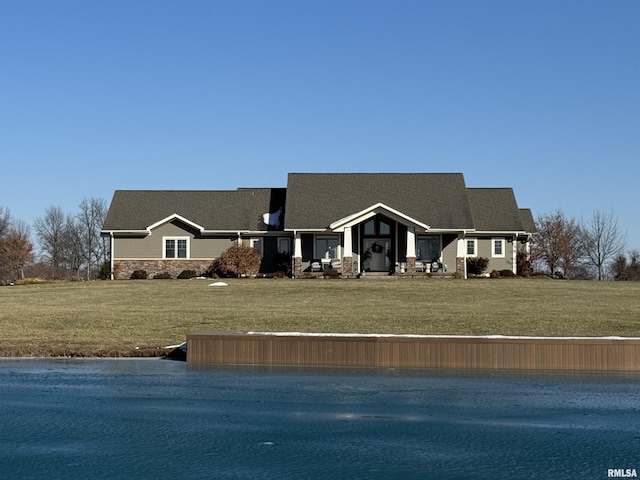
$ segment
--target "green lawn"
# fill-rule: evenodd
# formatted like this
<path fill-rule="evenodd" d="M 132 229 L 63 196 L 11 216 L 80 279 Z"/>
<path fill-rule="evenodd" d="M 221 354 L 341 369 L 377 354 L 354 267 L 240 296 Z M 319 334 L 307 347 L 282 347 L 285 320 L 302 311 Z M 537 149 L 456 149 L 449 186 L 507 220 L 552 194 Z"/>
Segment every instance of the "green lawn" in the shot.
<path fill-rule="evenodd" d="M 62 283 L 0 287 L 0 356 L 90 355 L 128 355 L 154 348 L 183 342 L 188 333 L 200 330 L 278 331 L 498 335 L 593 336 L 640 336 L 640 282 L 589 282 L 524 279 L 477 280 L 425 279 L 386 281 L 306 280 L 227 280 L 227 287 L 210 287 L 211 280 L 165 280 Z"/>

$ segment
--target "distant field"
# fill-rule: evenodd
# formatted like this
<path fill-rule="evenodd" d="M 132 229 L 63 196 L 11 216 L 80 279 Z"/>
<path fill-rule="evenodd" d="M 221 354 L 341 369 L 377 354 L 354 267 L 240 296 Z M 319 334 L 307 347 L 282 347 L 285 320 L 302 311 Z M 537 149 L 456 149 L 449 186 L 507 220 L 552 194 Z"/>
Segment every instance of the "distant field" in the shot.
<path fill-rule="evenodd" d="M 531 279 L 467 280 L 420 279 L 389 281 L 303 280 L 231 280 L 226 287 L 210 287 L 211 280 L 164 280 L 63 283 L 0 287 L 0 356 L 120 356 L 157 353 L 154 348 L 184 342 L 187 334 L 200 330 L 277 331 L 428 334 L 583 336 L 640 336 L 640 282 L 586 282 Z"/>

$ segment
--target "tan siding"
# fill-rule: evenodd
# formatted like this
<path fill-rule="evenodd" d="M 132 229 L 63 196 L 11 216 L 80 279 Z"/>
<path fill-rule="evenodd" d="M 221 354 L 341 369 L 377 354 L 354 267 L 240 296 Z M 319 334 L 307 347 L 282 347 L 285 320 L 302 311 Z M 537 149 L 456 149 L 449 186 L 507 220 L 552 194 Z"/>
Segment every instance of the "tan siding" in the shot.
<path fill-rule="evenodd" d="M 114 259 L 161 259 L 163 255 L 163 237 L 190 237 L 190 259 L 211 259 L 216 258 L 230 247 L 235 239 L 230 236 L 216 237 L 200 237 L 198 233 L 187 228 L 179 222 L 170 222 L 162 225 L 153 230 L 151 234 L 145 237 L 131 238 L 114 238 Z"/>
<path fill-rule="evenodd" d="M 512 244 L 506 241 L 506 237 L 501 237 L 498 236 L 494 237 L 477 237 L 478 256 L 488 258 L 489 260 L 489 265 L 487 269 L 487 274 L 494 270 L 506 270 L 504 269 L 512 270 L 513 268 L 514 261 L 512 249 Z M 492 243 L 493 239 L 498 239 L 500 238 L 505 238 L 504 247 L 505 252 L 505 257 L 492 257 Z"/>
<path fill-rule="evenodd" d="M 456 268 L 457 246 L 457 235 L 451 235 L 444 234 L 442 237 L 442 244 L 443 248 L 442 255 L 442 263 L 446 265 L 449 272 L 455 272 Z"/>

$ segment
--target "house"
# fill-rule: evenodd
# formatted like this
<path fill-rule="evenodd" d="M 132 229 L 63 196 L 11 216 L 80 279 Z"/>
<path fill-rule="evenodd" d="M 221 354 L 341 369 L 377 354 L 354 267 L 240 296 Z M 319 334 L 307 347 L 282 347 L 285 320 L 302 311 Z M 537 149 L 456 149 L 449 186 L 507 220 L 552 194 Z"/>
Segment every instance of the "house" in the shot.
<path fill-rule="evenodd" d="M 411 174 L 389 173 L 289 173 L 286 188 L 241 188 L 229 191 L 115 191 L 101 234 L 110 237 L 113 278 L 129 278 L 134 270 L 147 270 L 150 275 L 168 271 L 174 276 L 187 269 L 204 271 L 214 259 L 237 241 L 262 250 L 261 274 L 268 275 L 275 272 L 285 254 L 290 255 L 292 276 L 299 277 L 308 272 L 336 266 L 347 278 L 375 272 L 394 274 L 439 273 L 444 271 L 466 277 L 466 257 L 481 256 L 490 258 L 489 270 L 516 270 L 517 249 L 527 252 L 531 233 L 536 232 L 531 210 L 518 208 L 512 188 L 468 188 L 461 173 L 421 173 Z"/>

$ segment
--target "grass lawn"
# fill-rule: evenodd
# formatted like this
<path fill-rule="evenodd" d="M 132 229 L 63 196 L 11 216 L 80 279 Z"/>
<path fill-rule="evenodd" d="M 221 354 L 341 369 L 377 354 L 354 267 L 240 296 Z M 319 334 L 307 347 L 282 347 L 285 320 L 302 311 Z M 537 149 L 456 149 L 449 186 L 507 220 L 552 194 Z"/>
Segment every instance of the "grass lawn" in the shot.
<path fill-rule="evenodd" d="M 188 333 L 203 330 L 277 331 L 497 335 L 590 336 L 640 336 L 640 282 L 587 282 L 532 279 L 468 280 L 421 279 L 389 281 L 298 280 L 231 280 L 226 287 L 210 287 L 211 280 L 164 280 L 60 283 L 0 287 L 0 356 L 57 356 L 61 355 L 118 356 L 154 353 L 156 347 L 182 343 Z"/>

